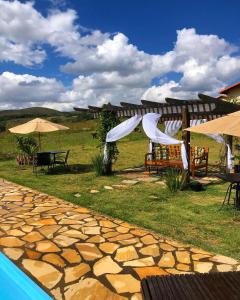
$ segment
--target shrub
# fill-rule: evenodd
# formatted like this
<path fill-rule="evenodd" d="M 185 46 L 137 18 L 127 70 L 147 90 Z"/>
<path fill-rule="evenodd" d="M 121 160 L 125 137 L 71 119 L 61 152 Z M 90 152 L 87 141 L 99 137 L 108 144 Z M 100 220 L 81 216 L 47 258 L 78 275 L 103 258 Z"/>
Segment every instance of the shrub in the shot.
<path fill-rule="evenodd" d="M 166 173 L 165 180 L 166 178 L 166 185 L 171 192 L 176 192 L 176 191 L 181 189 L 182 188 L 183 180 L 183 172 L 181 170 L 173 168 L 169 168 Z"/>
<path fill-rule="evenodd" d="M 17 148 L 20 153 L 26 155 L 30 157 L 34 157 L 32 156 L 38 151 L 39 147 L 37 142 L 33 137 L 29 137 L 21 136 L 19 137 L 17 137 Z"/>
<path fill-rule="evenodd" d="M 98 154 L 92 158 L 92 162 L 93 168 L 97 176 L 101 176 L 106 174 L 106 165 L 104 161 L 104 157 L 102 153 L 101 155 L 100 153 Z"/>

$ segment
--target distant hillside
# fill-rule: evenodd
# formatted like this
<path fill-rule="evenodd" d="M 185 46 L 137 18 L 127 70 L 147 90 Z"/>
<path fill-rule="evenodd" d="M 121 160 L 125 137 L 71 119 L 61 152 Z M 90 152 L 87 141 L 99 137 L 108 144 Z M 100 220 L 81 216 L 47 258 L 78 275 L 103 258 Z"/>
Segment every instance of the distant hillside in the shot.
<path fill-rule="evenodd" d="M 62 116 L 68 114 L 68 113 L 61 112 L 53 109 L 41 107 L 30 107 L 32 108 L 28 108 L 16 110 L 6 110 L 0 111 L 0 120 L 8 120 L 18 118 L 34 117 L 49 116 Z"/>

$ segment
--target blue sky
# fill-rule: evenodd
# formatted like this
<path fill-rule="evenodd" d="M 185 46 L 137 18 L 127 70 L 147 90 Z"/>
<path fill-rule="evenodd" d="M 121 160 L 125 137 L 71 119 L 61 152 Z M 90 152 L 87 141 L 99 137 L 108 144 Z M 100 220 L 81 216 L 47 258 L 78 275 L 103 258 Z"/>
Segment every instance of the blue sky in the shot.
<path fill-rule="evenodd" d="M 124 0 L 120 1 L 102 0 L 37 0 L 33 3 L 28 1 L 12 1 L 0 0 L 0 109 L 31 106 L 46 106 L 64 110 L 71 110 L 73 106 L 101 105 L 110 101 L 115 104 L 126 101 L 138 103 L 141 98 L 162 102 L 166 96 L 182 98 L 193 98 L 200 92 L 216 95 L 220 88 L 240 80 L 239 31 L 239 1 L 190 1 Z"/>

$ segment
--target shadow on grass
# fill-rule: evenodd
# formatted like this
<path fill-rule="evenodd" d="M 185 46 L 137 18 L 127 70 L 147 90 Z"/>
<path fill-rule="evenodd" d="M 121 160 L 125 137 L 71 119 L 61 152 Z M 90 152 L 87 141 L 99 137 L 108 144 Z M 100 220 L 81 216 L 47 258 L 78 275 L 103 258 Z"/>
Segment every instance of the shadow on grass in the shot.
<path fill-rule="evenodd" d="M 52 169 L 48 169 L 50 170 L 46 173 L 49 175 L 55 175 L 72 174 L 76 174 L 87 173 L 91 171 L 92 171 L 92 165 L 90 164 L 72 164 L 67 167 L 61 166 L 57 166 Z"/>

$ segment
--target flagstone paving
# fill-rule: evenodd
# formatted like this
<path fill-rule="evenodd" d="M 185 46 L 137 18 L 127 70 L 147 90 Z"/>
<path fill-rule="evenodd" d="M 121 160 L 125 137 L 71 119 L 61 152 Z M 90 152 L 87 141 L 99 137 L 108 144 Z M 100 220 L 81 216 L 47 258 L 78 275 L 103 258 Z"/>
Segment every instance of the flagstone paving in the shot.
<path fill-rule="evenodd" d="M 5 181 L 0 181 L 0 249 L 27 274 L 45 289 L 55 299 L 69 299 L 73 300 L 94 299 L 105 299 L 118 300 L 125 299 L 138 300 L 142 299 L 140 291 L 140 280 L 148 275 L 157 275 L 164 276 L 170 274 L 240 270 L 240 263 L 234 259 L 220 255 L 216 255 L 194 247 L 166 239 L 152 232 L 137 227 L 123 221 L 106 217 L 57 198 Z"/>

